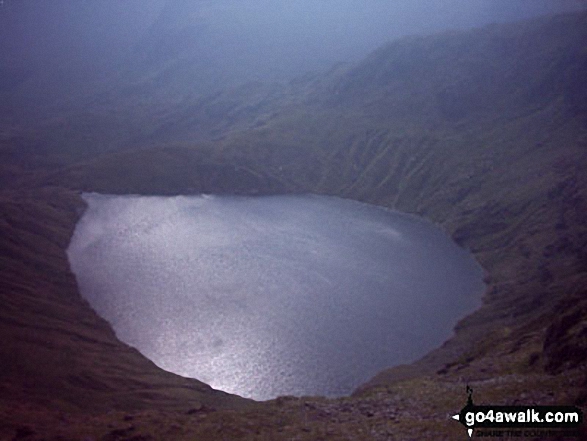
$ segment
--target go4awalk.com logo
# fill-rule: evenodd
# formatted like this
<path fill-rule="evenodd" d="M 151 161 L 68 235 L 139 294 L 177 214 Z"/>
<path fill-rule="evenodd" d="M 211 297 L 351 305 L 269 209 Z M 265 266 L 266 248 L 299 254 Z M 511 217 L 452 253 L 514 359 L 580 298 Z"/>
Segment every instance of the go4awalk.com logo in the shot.
<path fill-rule="evenodd" d="M 467 385 L 468 401 L 459 413 L 451 417 L 464 425 L 469 436 L 482 437 L 524 437 L 545 438 L 551 436 L 580 436 L 579 428 L 583 421 L 582 411 L 574 406 L 492 406 L 488 405 L 478 406 L 474 405 L 472 397 L 473 390 Z"/>

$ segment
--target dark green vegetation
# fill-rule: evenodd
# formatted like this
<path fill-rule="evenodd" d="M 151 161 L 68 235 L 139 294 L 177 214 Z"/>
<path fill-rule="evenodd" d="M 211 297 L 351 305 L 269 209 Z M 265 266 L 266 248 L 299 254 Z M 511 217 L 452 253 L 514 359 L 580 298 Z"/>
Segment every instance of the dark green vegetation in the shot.
<path fill-rule="evenodd" d="M 6 125 L 1 136 L 0 249 L 0 329 L 0 439 L 106 439 L 453 439 L 464 435 L 463 427 L 447 418 L 465 404 L 465 383 L 473 385 L 476 404 L 523 403 L 587 405 L 587 172 L 587 14 L 581 13 L 462 33 L 402 39 L 378 50 L 360 64 L 304 78 L 284 86 L 250 85 L 209 97 L 153 108 L 141 104 L 138 96 L 107 100 L 79 112 L 81 103 L 31 128 Z M 283 398 L 258 404 L 210 390 L 203 384 L 163 372 L 132 349 L 118 342 L 111 330 L 80 297 L 64 251 L 83 206 L 78 191 L 145 194 L 313 192 L 343 196 L 419 214 L 440 224 L 459 244 L 471 250 L 487 272 L 488 288 L 482 308 L 457 324 L 455 337 L 417 363 L 384 371 L 349 398 L 335 400 Z M 128 123 L 115 133 L 112 125 L 122 113 Z"/>

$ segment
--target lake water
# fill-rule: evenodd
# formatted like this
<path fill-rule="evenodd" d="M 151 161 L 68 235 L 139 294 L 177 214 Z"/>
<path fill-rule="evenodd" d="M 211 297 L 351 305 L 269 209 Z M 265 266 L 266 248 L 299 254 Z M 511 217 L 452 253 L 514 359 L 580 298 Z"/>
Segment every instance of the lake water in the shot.
<path fill-rule="evenodd" d="M 472 257 L 432 224 L 415 217 L 353 201 L 331 197 L 311 196 L 232 197 L 228 196 L 149 197 L 84 194 L 89 207 L 78 224 L 67 253 L 82 294 L 99 314 L 109 321 L 120 338 L 166 370 L 201 380 L 218 389 L 257 399 L 268 399 L 283 395 L 345 395 L 383 369 L 417 359 L 450 337 L 456 321 L 479 306 L 483 290 L 482 271 Z"/>

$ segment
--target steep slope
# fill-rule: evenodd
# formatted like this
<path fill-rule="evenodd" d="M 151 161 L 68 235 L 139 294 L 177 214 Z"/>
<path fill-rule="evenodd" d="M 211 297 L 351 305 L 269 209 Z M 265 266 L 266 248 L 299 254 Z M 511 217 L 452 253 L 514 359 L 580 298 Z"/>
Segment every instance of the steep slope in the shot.
<path fill-rule="evenodd" d="M 85 207 L 77 194 L 57 188 L 46 187 L 29 191 L 6 191 L 1 193 L 2 233 L 0 240 L 2 267 L 0 294 L 3 306 L 0 316 L 2 339 L 0 346 L 2 388 L 4 400 L 11 402 L 41 403 L 58 407 L 108 410 L 123 407 L 150 407 L 150 402 L 173 403 L 184 402 L 183 406 L 199 404 L 198 398 L 209 403 L 247 403 L 218 392 L 199 382 L 166 374 L 144 358 L 138 351 L 120 344 L 107 322 L 96 315 L 78 293 L 75 279 L 71 273 L 64 251 L 73 232 L 73 227 Z"/>
<path fill-rule="evenodd" d="M 0 409 L 8 422 L 0 434 L 40 439 L 48 433 L 55 437 L 107 439 L 292 439 L 452 439 L 463 435 L 462 427 L 446 418 L 465 404 L 465 383 L 473 385 L 477 403 L 587 404 L 585 321 L 587 274 L 587 111 L 583 97 L 587 97 L 587 14 L 580 13 L 533 21 L 521 25 L 489 27 L 476 31 L 406 39 L 387 45 L 356 66 L 339 68 L 325 76 L 309 76 L 289 85 L 288 93 L 225 93 L 198 108 L 170 109 L 166 130 L 158 131 L 159 141 L 171 142 L 176 132 L 183 145 L 129 149 L 112 154 L 88 155 L 83 162 L 65 158 L 66 168 L 47 161 L 25 171 L 29 153 L 9 150 L 7 171 L 22 176 L 18 188 L 1 192 L 2 299 L 8 307 L 2 312 L 2 359 L 12 360 L 2 366 Z M 161 372 L 137 353 L 118 342 L 109 327 L 91 311 L 78 294 L 63 251 L 82 207 L 78 190 L 120 193 L 166 194 L 212 192 L 255 194 L 310 191 L 349 197 L 422 215 L 440 224 L 461 245 L 471 250 L 487 272 L 488 289 L 481 309 L 457 324 L 455 337 L 417 363 L 384 371 L 350 397 L 336 400 L 283 398 L 256 405 L 206 389 L 206 385 Z M 202 114 L 220 102 L 230 102 L 243 113 L 232 122 L 212 117 L 221 139 L 192 146 L 185 142 L 202 134 Z M 263 104 L 245 111 L 249 101 Z"/>

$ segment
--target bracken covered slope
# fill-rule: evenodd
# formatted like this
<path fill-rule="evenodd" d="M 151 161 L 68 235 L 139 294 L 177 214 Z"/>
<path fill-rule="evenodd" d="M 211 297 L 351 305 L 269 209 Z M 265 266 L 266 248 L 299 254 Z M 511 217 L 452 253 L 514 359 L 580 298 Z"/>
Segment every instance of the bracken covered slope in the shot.
<path fill-rule="evenodd" d="M 195 107 L 184 106 L 168 113 L 164 126 L 152 131 L 151 147 L 130 147 L 98 155 L 99 146 L 89 146 L 82 162 L 52 148 L 45 156 L 28 134 L 6 136 L 2 142 L 4 190 L 0 194 L 1 301 L 0 320 L 0 438 L 123 440 L 184 439 L 457 439 L 466 436 L 462 426 L 448 418 L 466 403 L 465 384 L 473 385 L 476 404 L 587 404 L 587 171 L 587 14 L 579 13 L 461 33 L 403 39 L 381 48 L 360 64 L 300 79 L 280 91 L 254 92 L 255 105 L 244 111 L 252 93 L 220 94 Z M 163 372 L 134 350 L 118 342 L 108 324 L 93 312 L 79 294 L 64 251 L 84 206 L 78 194 L 81 190 L 115 193 L 165 194 L 226 193 L 255 194 L 310 192 L 338 195 L 422 215 L 440 224 L 458 243 L 472 251 L 485 270 L 488 287 L 482 308 L 459 322 L 454 337 L 420 361 L 384 371 L 349 397 L 338 399 L 284 397 L 260 404 L 216 391 L 199 382 Z M 222 103 L 237 111 L 232 122 L 222 121 L 222 111 L 215 120 L 215 140 L 192 145 L 185 140 L 204 138 L 201 125 L 189 114 Z"/>

